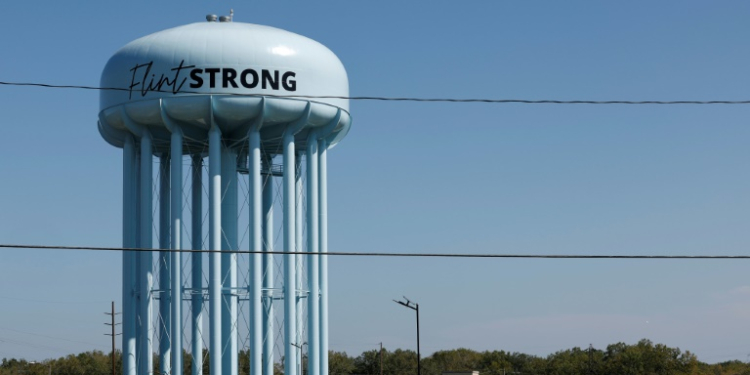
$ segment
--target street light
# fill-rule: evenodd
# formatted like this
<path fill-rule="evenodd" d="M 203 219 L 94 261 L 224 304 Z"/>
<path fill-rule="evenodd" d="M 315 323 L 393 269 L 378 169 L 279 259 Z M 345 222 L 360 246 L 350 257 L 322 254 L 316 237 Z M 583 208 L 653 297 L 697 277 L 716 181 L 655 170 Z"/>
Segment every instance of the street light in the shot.
<path fill-rule="evenodd" d="M 303 347 L 309 343 L 305 342 L 304 342 L 300 345 L 295 343 L 290 344 L 293 346 L 299 349 L 298 364 L 298 368 L 299 370 L 298 375 L 304 375 L 303 369 Z"/>
<path fill-rule="evenodd" d="M 419 307 L 418 303 L 413 302 L 404 296 L 403 297 L 406 302 L 402 301 L 394 300 L 393 301 L 401 305 L 416 311 L 416 316 L 417 338 L 417 344 L 418 366 L 418 374 L 416 375 L 421 375 L 421 360 L 420 351 L 419 328 Z"/>

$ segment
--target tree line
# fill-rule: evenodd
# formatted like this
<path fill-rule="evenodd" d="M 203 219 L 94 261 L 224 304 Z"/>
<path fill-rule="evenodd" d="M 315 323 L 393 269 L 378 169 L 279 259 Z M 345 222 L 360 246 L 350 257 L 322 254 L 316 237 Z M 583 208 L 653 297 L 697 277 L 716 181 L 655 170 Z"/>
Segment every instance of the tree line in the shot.
<path fill-rule="evenodd" d="M 422 375 L 440 375 L 444 372 L 458 372 L 479 371 L 481 375 L 750 375 L 750 364 L 736 360 L 713 364 L 701 363 L 693 353 L 646 340 L 642 340 L 632 345 L 621 343 L 612 344 L 603 349 L 577 347 L 553 353 L 545 357 L 505 351 L 485 351 L 481 352 L 463 348 L 436 352 L 420 361 Z M 111 355 L 100 351 L 91 351 L 74 355 L 37 362 L 30 362 L 23 359 L 3 359 L 0 365 L 0 375 L 106 375 L 112 373 Z M 364 352 L 357 356 L 350 356 L 344 352 L 329 351 L 329 375 L 381 375 L 381 351 L 376 349 Z M 392 351 L 382 349 L 382 375 L 417 375 L 417 356 L 415 351 L 398 349 Z M 242 351 L 239 357 L 239 375 L 249 375 L 249 351 Z M 190 375 L 192 370 L 192 358 L 189 353 L 185 353 L 184 375 Z M 204 351 L 203 374 L 210 375 L 208 364 L 209 353 Z M 121 374 L 120 351 L 115 353 L 116 366 L 115 373 Z M 275 375 L 284 375 L 283 360 L 275 365 Z M 158 355 L 154 357 L 154 374 L 159 375 Z"/>

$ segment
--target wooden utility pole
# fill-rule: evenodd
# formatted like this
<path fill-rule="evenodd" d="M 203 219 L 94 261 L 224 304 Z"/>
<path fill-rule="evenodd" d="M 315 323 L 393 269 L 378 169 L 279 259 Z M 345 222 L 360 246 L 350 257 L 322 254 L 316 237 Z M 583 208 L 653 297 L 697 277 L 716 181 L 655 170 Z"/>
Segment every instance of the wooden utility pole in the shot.
<path fill-rule="evenodd" d="M 383 351 L 382 342 L 380 342 L 380 375 L 383 375 Z"/>
<path fill-rule="evenodd" d="M 111 333 L 105 333 L 105 335 L 110 335 L 112 339 L 112 375 L 116 375 L 116 365 L 115 354 L 116 346 L 115 337 L 120 334 L 116 334 L 116 325 L 119 325 L 119 323 L 115 323 L 115 315 L 119 315 L 119 313 L 115 313 L 115 303 L 116 302 L 112 301 L 111 306 L 111 312 L 104 314 L 111 316 L 111 323 L 103 323 L 111 326 Z"/>

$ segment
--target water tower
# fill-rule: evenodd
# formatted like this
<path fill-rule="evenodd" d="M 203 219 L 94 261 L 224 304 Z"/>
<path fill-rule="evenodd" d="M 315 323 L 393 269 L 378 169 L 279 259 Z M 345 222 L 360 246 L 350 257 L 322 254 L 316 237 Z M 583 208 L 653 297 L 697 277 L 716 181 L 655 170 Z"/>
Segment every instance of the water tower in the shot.
<path fill-rule="evenodd" d="M 285 375 L 300 373 L 302 353 L 307 353 L 309 375 L 328 375 L 327 257 L 318 255 L 327 252 L 327 151 L 346 135 L 350 127 L 347 73 L 338 58 L 326 47 L 300 35 L 267 26 L 233 22 L 231 17 L 207 16 L 207 20 L 154 33 L 127 44 L 113 55 L 102 72 L 101 86 L 113 89 L 101 91 L 98 129 L 105 141 L 123 150 L 123 247 L 156 250 L 123 252 L 123 374 L 153 374 L 155 352 L 160 373 L 183 374 L 183 349 L 192 356 L 192 374 L 201 374 L 208 350 L 210 374 L 238 374 L 238 352 L 248 354 L 250 375 L 273 375 L 274 362 L 284 356 Z M 302 252 L 306 255 L 238 254 L 240 250 Z M 178 252 L 193 249 L 204 253 Z"/>

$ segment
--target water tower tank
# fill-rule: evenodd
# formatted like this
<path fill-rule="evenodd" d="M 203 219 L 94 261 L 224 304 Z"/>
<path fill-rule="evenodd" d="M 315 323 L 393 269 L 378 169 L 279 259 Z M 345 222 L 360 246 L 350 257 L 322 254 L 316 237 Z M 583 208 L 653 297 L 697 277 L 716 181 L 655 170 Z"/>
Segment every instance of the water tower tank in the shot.
<path fill-rule="evenodd" d="M 100 97 L 100 125 L 102 134 L 107 141 L 118 147 L 123 147 L 122 131 L 127 131 L 123 111 L 135 121 L 149 128 L 154 134 L 154 140 L 169 142 L 168 118 L 180 123 L 190 141 L 206 142 L 212 113 L 224 139 L 246 139 L 249 125 L 262 119 L 261 135 L 264 143 L 279 142 L 287 124 L 301 117 L 310 103 L 310 116 L 305 130 L 298 133 L 295 139 L 304 142 L 310 129 L 328 124 L 341 109 L 341 121 L 331 134 L 345 133 L 350 125 L 347 74 L 340 60 L 325 46 L 306 37 L 273 27 L 235 22 L 201 22 L 161 31 L 133 41 L 115 53 L 108 62 L 102 74 L 101 87 L 120 89 L 102 91 Z"/>
<path fill-rule="evenodd" d="M 210 373 L 237 375 L 238 350 L 250 349 L 250 375 L 273 375 L 275 314 L 283 310 L 283 351 L 285 374 L 296 375 L 306 341 L 309 375 L 328 375 L 327 256 L 327 215 L 326 152 L 346 135 L 350 127 L 348 80 L 343 64 L 328 48 L 309 38 L 268 26 L 231 22 L 231 17 L 208 16 L 207 21 L 182 26 L 151 34 L 127 44 L 113 55 L 102 72 L 98 129 L 106 142 L 123 149 L 123 247 L 156 251 L 125 251 L 123 257 L 123 374 L 152 374 L 152 352 L 159 352 L 162 373 L 183 373 L 183 346 L 193 355 L 192 374 L 201 375 L 204 340 L 210 353 Z M 305 254 L 284 254 L 281 282 L 274 279 L 274 207 L 281 212 L 282 251 Z M 250 251 L 246 262 L 238 261 L 237 251 Z M 205 250 L 208 254 L 182 252 L 178 250 Z M 248 343 L 246 348 L 238 348 L 238 341 Z M 245 185 L 246 200 L 240 196 Z"/>

